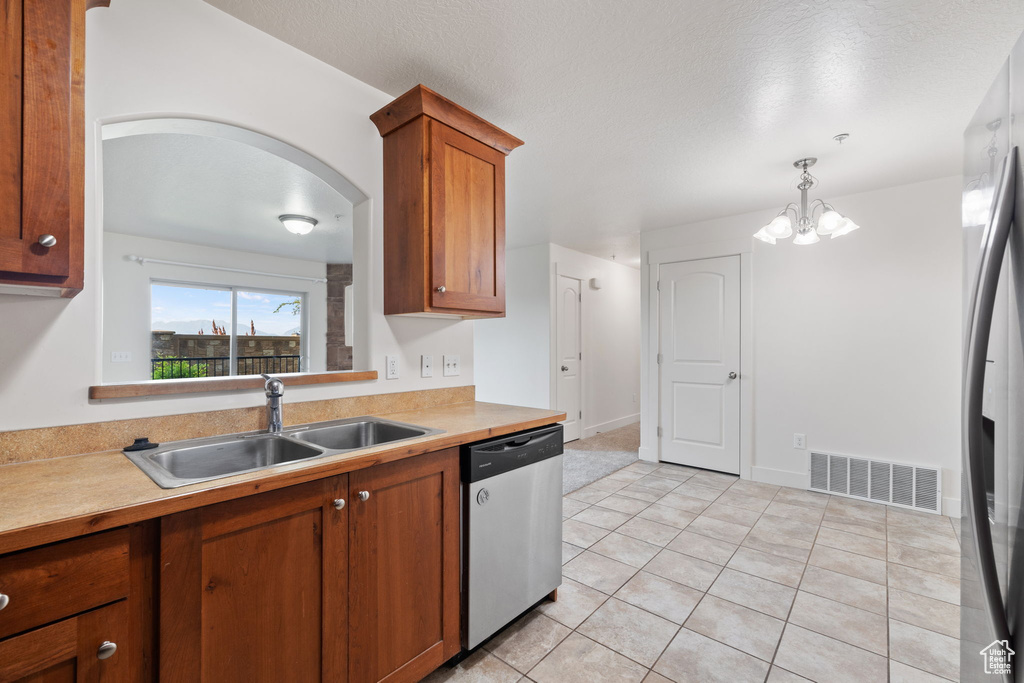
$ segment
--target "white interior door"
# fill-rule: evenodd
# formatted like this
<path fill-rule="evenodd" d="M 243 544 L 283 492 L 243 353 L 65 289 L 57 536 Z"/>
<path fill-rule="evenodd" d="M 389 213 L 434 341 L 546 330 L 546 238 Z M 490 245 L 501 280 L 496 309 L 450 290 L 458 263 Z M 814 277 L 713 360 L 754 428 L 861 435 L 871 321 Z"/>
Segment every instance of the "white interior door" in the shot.
<path fill-rule="evenodd" d="M 556 396 L 557 410 L 565 412 L 567 416 L 564 424 L 564 440 L 567 442 L 581 438 L 581 378 L 580 374 L 581 360 L 581 280 L 566 276 L 558 275 L 558 294 L 556 312 Z"/>
<path fill-rule="evenodd" d="M 740 383 L 740 256 L 726 257 L 660 265 L 659 273 L 660 423 L 660 458 L 664 461 L 735 474 L 739 472 Z"/>

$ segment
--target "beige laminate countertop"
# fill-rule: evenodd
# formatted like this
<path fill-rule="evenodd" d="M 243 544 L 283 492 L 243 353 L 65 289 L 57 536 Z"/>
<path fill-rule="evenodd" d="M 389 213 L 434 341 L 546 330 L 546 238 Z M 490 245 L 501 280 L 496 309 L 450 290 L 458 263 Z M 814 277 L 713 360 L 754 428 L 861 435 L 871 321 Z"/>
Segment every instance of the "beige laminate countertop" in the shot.
<path fill-rule="evenodd" d="M 496 436 L 557 422 L 566 416 L 561 412 L 478 402 L 467 402 L 383 415 L 389 419 L 444 430 L 442 434 L 418 438 L 395 445 L 383 445 L 347 454 L 340 454 L 172 489 L 161 489 L 120 451 L 109 451 L 0 466 L 0 553 L 48 543 L 214 503 L 317 479 Z"/>

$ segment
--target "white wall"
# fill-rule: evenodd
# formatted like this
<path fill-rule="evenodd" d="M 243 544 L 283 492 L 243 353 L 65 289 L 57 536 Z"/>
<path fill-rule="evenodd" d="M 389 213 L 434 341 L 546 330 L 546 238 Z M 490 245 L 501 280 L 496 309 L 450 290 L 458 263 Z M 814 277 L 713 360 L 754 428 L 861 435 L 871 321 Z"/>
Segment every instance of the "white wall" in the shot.
<path fill-rule="evenodd" d="M 556 303 L 555 278 L 559 273 L 583 280 L 582 328 L 583 434 L 587 436 L 634 422 L 639 418 L 640 313 L 639 270 L 552 244 L 508 250 L 506 269 L 507 316 L 503 319 L 477 321 L 474 340 L 475 372 L 478 399 L 546 408 L 555 406 L 554 341 L 552 337 Z M 589 278 L 602 279 L 602 290 L 588 287 Z"/>
<path fill-rule="evenodd" d="M 150 289 L 152 280 L 246 287 L 262 290 L 285 290 L 307 295 L 304 315 L 308 317 L 307 343 L 309 356 L 303 360 L 303 367 L 312 371 L 324 371 L 326 367 L 327 284 L 260 275 L 198 269 L 153 263 L 143 265 L 126 259 L 127 255 L 139 255 L 188 263 L 215 265 L 231 264 L 232 268 L 305 277 L 326 277 L 326 263 L 244 252 L 233 252 L 211 247 L 105 232 L 103 238 L 103 292 L 102 377 L 106 383 L 150 380 L 152 350 Z M 109 356 L 112 351 L 129 351 L 132 361 L 112 363 Z"/>
<path fill-rule="evenodd" d="M 383 374 L 384 354 L 399 354 L 402 374 L 399 380 L 290 388 L 287 400 L 308 400 L 373 393 L 473 384 L 473 324 L 461 321 L 385 318 L 382 312 L 382 143 L 368 116 L 393 98 L 211 7 L 200 0 L 134 0 L 87 12 L 85 290 L 71 301 L 9 295 L 0 296 L 0 374 L 4 379 L 0 430 L 5 430 L 258 405 L 265 399 L 260 392 L 240 392 L 198 396 L 155 397 L 144 400 L 89 402 L 86 389 L 101 380 L 100 314 L 102 250 L 99 124 L 142 117 L 182 116 L 221 121 L 273 136 L 309 153 L 340 172 L 372 199 L 354 208 L 354 223 L 365 222 L 371 229 L 354 232 L 357 278 L 357 327 L 366 320 L 363 357 L 355 362 Z M 460 354 L 462 376 L 419 379 L 419 354 Z"/>
<path fill-rule="evenodd" d="M 946 510 L 959 509 L 961 280 L 960 178 L 952 177 L 843 197 L 828 197 L 840 212 L 850 215 L 863 229 L 843 238 L 798 248 L 789 241 L 772 246 L 754 241 L 753 268 L 753 367 L 742 370 L 754 383 L 752 477 L 760 480 L 806 486 L 806 451 L 792 448 L 793 433 L 806 433 L 808 449 L 942 467 Z M 663 249 L 747 238 L 774 215 L 775 209 L 642 234 L 643 255 Z M 644 365 L 643 448 L 656 450 L 657 412 L 648 399 L 654 377 L 648 358 L 648 285 L 643 288 Z M 650 282 L 645 264 L 643 282 Z"/>

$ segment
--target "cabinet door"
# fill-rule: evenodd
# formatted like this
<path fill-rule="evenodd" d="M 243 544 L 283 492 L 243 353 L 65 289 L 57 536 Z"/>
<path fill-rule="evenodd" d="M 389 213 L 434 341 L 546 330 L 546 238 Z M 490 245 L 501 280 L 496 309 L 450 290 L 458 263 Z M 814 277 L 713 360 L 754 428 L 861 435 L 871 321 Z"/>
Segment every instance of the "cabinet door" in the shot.
<path fill-rule="evenodd" d="M 0 5 L 0 283 L 48 285 L 72 294 L 82 288 L 82 264 L 84 168 L 84 118 L 83 105 L 85 0 L 1 0 Z M 39 241 L 43 235 L 53 236 L 55 243 L 48 247 Z"/>
<path fill-rule="evenodd" d="M 459 651 L 459 526 L 458 449 L 451 449 L 350 473 L 351 521 L 350 544 L 350 616 L 349 631 L 350 683 L 418 681 Z M 361 491 L 369 495 L 365 501 L 360 499 Z"/>
<path fill-rule="evenodd" d="M 455 309 L 486 312 L 504 312 L 504 263 L 504 169 L 505 155 L 437 121 L 431 120 L 430 162 L 431 166 L 431 307 L 442 309 Z"/>
<path fill-rule="evenodd" d="M 347 573 L 347 506 L 337 510 L 334 499 L 344 499 L 347 477 L 343 475 L 163 517 L 161 547 L 160 677 L 161 681 L 258 682 L 344 681 Z"/>
<path fill-rule="evenodd" d="M 73 617 L 0 642 L 0 683 L 132 683 L 131 664 L 128 649 L 129 613 L 126 600 Z M 101 660 L 110 650 L 114 652 Z"/>

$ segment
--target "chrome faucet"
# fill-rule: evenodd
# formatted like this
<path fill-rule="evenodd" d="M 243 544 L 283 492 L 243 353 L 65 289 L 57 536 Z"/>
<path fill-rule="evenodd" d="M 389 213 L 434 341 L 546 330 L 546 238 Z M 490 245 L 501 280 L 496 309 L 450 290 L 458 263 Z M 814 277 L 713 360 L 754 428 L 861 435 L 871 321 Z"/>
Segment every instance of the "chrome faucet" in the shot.
<path fill-rule="evenodd" d="M 268 425 L 267 430 L 268 433 L 279 433 L 283 430 L 282 407 L 282 401 L 284 389 L 284 383 L 279 379 L 266 374 L 260 374 L 266 380 L 265 387 L 267 402 Z"/>

